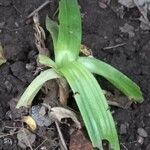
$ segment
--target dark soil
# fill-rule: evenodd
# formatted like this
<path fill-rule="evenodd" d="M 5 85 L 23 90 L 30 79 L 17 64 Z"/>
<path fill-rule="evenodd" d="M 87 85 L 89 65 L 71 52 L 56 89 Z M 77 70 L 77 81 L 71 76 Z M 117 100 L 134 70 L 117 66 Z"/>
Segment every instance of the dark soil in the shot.
<path fill-rule="evenodd" d="M 150 150 L 150 83 L 150 54 L 149 50 L 150 46 L 150 35 L 148 31 L 142 31 L 139 26 L 139 22 L 134 19 L 138 17 L 138 12 L 137 8 L 126 10 L 123 20 L 119 17 L 111 6 L 105 9 L 99 8 L 98 1 L 86 0 L 81 0 L 80 2 L 81 10 L 83 14 L 83 43 L 92 49 L 94 56 L 103 60 L 113 65 L 131 78 L 138 84 L 139 84 L 144 94 L 145 101 L 141 104 L 135 104 L 126 110 L 119 108 L 114 108 L 114 118 L 117 123 L 119 136 L 121 145 L 121 150 Z M 7 122 L 7 117 L 6 113 L 9 109 L 9 105 L 8 102 L 13 98 L 19 96 L 23 92 L 25 88 L 33 79 L 34 67 L 32 68 L 27 67 L 27 64 L 31 64 L 36 67 L 36 55 L 38 52 L 35 46 L 34 39 L 34 31 L 31 24 L 26 24 L 25 19 L 29 13 L 30 13 L 46 0 L 0 0 L 0 42 L 4 48 L 8 62 L 0 67 L 0 123 Z M 43 28 L 46 14 L 53 16 L 58 4 L 53 1 L 40 12 L 40 17 Z M 135 36 L 131 38 L 127 34 L 123 33 L 122 34 L 118 27 L 124 26 L 125 22 L 131 25 L 135 28 Z M 6 147 L 3 140 L 0 140 L 0 149 L 20 149 L 16 145 L 13 147 L 9 142 L 4 142 L 8 144 Z M 147 132 L 148 136 L 144 138 L 140 137 L 137 132 L 138 128 L 142 128 Z M 123 46 L 106 50 L 105 47 L 119 44 L 124 43 L 126 44 Z M 126 125 L 125 130 L 122 134 L 121 127 Z M 17 144 L 16 139 L 11 139 Z M 139 144 L 142 138 L 143 143 Z M 49 46 L 51 51 L 51 46 Z"/>

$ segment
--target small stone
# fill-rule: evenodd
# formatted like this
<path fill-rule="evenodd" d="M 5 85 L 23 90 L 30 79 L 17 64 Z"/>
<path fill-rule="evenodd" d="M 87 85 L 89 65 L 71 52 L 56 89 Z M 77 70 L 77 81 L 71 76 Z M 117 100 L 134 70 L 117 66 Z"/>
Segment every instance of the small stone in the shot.
<path fill-rule="evenodd" d="M 5 83 L 4 83 L 8 92 L 12 92 L 11 91 L 13 87 L 13 86 L 9 81 L 5 81 Z"/>
<path fill-rule="evenodd" d="M 117 38 L 116 40 L 115 38 L 115 42 L 120 43 L 122 43 L 122 39 L 121 38 Z"/>
<path fill-rule="evenodd" d="M 35 69 L 35 68 L 34 64 L 30 63 L 29 63 L 27 64 L 26 65 L 26 69 L 29 71 L 31 71 Z"/>
<path fill-rule="evenodd" d="M 23 62 L 19 61 L 16 62 L 11 65 L 11 70 L 14 76 L 18 77 L 16 78 L 21 78 L 22 75 L 23 77 L 26 71 L 25 68 L 25 64 Z"/>
<path fill-rule="evenodd" d="M 147 137 L 148 135 L 146 131 L 142 128 L 138 128 L 138 129 L 137 133 L 142 137 Z"/>
<path fill-rule="evenodd" d="M 40 114 L 40 110 L 41 106 L 37 105 L 33 106 L 32 105 L 31 114 L 31 115 L 36 122 L 38 126 L 42 127 L 43 126 L 48 126 L 52 123 L 50 119 L 49 119 L 47 115 L 44 115 L 44 116 Z"/>
<path fill-rule="evenodd" d="M 121 124 L 120 127 L 120 132 L 119 130 L 120 134 L 127 134 L 127 126 L 125 124 Z"/>
<path fill-rule="evenodd" d="M 99 7 L 103 9 L 107 8 L 107 4 L 106 3 L 102 1 L 103 2 L 100 1 L 99 3 Z"/>
<path fill-rule="evenodd" d="M 137 142 L 142 145 L 144 142 L 144 138 L 140 136 L 137 137 Z"/>
<path fill-rule="evenodd" d="M 46 146 L 43 146 L 39 149 L 42 150 L 47 150 Z"/>
<path fill-rule="evenodd" d="M 8 138 L 4 138 L 3 143 L 5 144 L 12 145 L 13 143 L 12 139 Z"/>
<path fill-rule="evenodd" d="M 15 22 L 15 26 L 18 27 L 19 27 L 19 26 L 18 22 Z"/>

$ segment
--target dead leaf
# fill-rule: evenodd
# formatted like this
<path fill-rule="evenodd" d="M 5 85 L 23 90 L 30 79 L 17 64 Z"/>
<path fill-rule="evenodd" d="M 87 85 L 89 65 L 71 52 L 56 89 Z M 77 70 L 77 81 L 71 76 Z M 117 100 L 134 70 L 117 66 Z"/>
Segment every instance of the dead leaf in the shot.
<path fill-rule="evenodd" d="M 6 58 L 4 56 L 4 51 L 1 45 L 0 46 L 0 65 L 3 65 L 1 64 L 6 63 Z"/>
<path fill-rule="evenodd" d="M 103 90 L 104 93 L 107 99 L 109 105 L 116 106 L 124 109 L 128 109 L 131 105 L 133 102 L 129 100 L 126 96 L 121 95 L 119 91 L 114 91 L 115 94 L 112 94 L 111 92 L 104 90 L 106 91 Z"/>
<path fill-rule="evenodd" d="M 138 19 L 142 22 L 141 23 L 140 27 L 144 30 L 150 30 L 150 22 L 148 18 L 148 13 L 150 10 L 150 1 L 148 0 L 119 0 L 118 2 L 126 7 L 131 8 L 135 7 L 136 6 L 139 10 L 141 14 L 141 17 Z"/>
<path fill-rule="evenodd" d="M 35 31 L 34 36 L 35 34 L 35 44 L 39 52 L 39 54 L 43 54 L 49 56 L 49 50 L 46 48 L 45 43 L 45 39 L 46 37 L 44 29 L 40 26 L 39 19 L 39 17 L 38 12 L 36 12 L 33 17 L 34 25 L 34 27 L 33 27 Z"/>
<path fill-rule="evenodd" d="M 32 131 L 35 131 L 37 127 L 36 124 L 35 120 L 30 116 L 24 116 L 22 120 L 24 121 L 22 122 L 24 122 L 29 126 Z"/>
<path fill-rule="evenodd" d="M 82 53 L 86 56 L 93 56 L 92 50 L 86 46 L 82 44 L 81 43 L 80 52 Z"/>
<path fill-rule="evenodd" d="M 148 11 L 150 11 L 149 9 L 150 7 L 150 3 L 149 5 L 150 1 L 144 0 L 134 0 L 134 2 L 138 8 L 141 14 L 141 16 L 139 20 L 140 20 L 142 25 L 139 26 L 144 30 L 148 30 L 146 29 L 150 30 L 150 22 L 148 18 Z M 145 27 L 144 25 L 145 23 Z"/>
<path fill-rule="evenodd" d="M 90 142 L 84 135 L 82 131 L 83 130 L 77 130 L 76 132 L 72 133 L 71 137 L 70 138 L 70 143 L 69 150 L 94 150 L 91 143 Z"/>
<path fill-rule="evenodd" d="M 81 127 L 81 125 L 77 118 L 75 113 L 72 111 L 62 107 L 54 107 L 50 109 L 49 113 L 49 117 L 55 120 L 58 120 L 60 123 L 62 119 L 65 118 L 70 118 L 75 122 L 76 126 L 76 127 L 80 129 Z"/>
<path fill-rule="evenodd" d="M 139 19 L 141 21 L 140 28 L 144 30 L 150 30 L 150 24 L 149 20 L 145 19 L 142 15 Z"/>
<path fill-rule="evenodd" d="M 107 6 L 110 2 L 112 0 L 99 0 L 99 4 L 100 8 L 104 8 L 103 9 L 107 8 Z"/>
<path fill-rule="evenodd" d="M 32 133 L 28 130 L 24 128 L 25 129 L 20 129 L 20 133 L 19 131 L 17 135 L 18 143 L 18 144 L 21 148 L 26 149 L 28 147 L 30 147 L 32 150 L 32 146 L 31 146 L 35 141 L 36 137 L 35 134 Z"/>
<path fill-rule="evenodd" d="M 119 3 L 126 7 L 131 8 L 135 7 L 135 5 L 134 0 L 118 0 Z"/>
<path fill-rule="evenodd" d="M 57 82 L 59 86 L 59 98 L 62 105 L 66 105 L 67 104 L 67 100 L 69 96 L 69 87 L 67 81 L 65 79 L 61 78 L 62 79 L 57 80 Z"/>
<path fill-rule="evenodd" d="M 42 99 L 43 99 L 43 103 L 47 103 L 45 104 L 52 106 L 50 107 L 54 107 L 58 105 L 59 105 L 58 94 L 59 96 L 59 86 L 57 82 L 55 81 L 57 80 L 50 80 L 46 82 L 43 86 L 42 90 L 45 95 Z"/>

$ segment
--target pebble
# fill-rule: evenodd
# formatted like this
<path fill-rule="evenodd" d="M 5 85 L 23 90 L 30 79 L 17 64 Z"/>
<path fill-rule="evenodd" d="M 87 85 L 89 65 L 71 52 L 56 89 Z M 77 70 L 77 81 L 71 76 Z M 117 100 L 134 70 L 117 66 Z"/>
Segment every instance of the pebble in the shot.
<path fill-rule="evenodd" d="M 5 144 L 12 145 L 13 143 L 12 139 L 8 138 L 4 138 L 3 143 Z"/>
<path fill-rule="evenodd" d="M 142 128 L 138 128 L 137 133 L 142 137 L 147 137 L 148 135 L 146 131 Z"/>
<path fill-rule="evenodd" d="M 40 108 L 42 108 L 38 105 L 34 105 L 36 106 L 32 106 L 31 113 L 31 114 L 33 118 L 36 122 L 38 126 L 42 127 L 43 126 L 48 126 L 52 123 L 48 117 L 49 116 L 44 116 L 39 113 L 40 112 Z"/>
<path fill-rule="evenodd" d="M 142 145 L 144 142 L 144 138 L 140 136 L 137 137 L 137 142 Z"/>
<path fill-rule="evenodd" d="M 36 69 L 35 68 L 34 64 L 30 63 L 28 63 L 27 65 L 26 63 L 26 68 L 28 71 L 32 71 Z"/>
<path fill-rule="evenodd" d="M 120 127 L 120 132 L 119 130 L 120 134 L 127 134 L 127 126 L 125 124 L 121 124 Z"/>
<path fill-rule="evenodd" d="M 117 38 L 116 40 L 115 38 L 115 42 L 120 43 L 122 43 L 122 39 L 121 38 Z"/>
<path fill-rule="evenodd" d="M 8 81 L 6 79 L 5 83 L 4 83 L 8 92 L 11 92 L 12 88 L 13 90 L 13 85 Z"/>
<path fill-rule="evenodd" d="M 18 27 L 19 27 L 19 26 L 18 22 L 15 22 L 15 26 Z"/>

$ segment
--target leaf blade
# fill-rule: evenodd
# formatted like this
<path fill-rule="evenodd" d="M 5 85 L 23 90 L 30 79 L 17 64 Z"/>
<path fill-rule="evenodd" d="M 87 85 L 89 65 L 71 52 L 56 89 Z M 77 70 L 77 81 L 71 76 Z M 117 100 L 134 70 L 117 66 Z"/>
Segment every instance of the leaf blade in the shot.
<path fill-rule="evenodd" d="M 59 78 L 58 74 L 52 69 L 48 69 L 48 70 L 41 72 L 41 74 L 36 77 L 27 88 L 19 100 L 17 104 L 16 108 L 20 108 L 21 106 L 28 107 L 30 105 L 31 105 L 32 102 L 34 98 L 41 88 L 44 83 L 49 80 Z"/>
<path fill-rule="evenodd" d="M 56 68 L 55 62 L 47 56 L 45 55 L 39 54 L 38 57 L 39 64 L 40 63 L 43 65 L 50 67 Z"/>
<path fill-rule="evenodd" d="M 62 61 L 60 60 L 66 61 L 66 59 L 70 60 L 74 60 L 78 57 L 80 49 L 81 39 L 81 18 L 78 4 L 77 0 L 61 0 L 59 3 L 59 23 L 60 21 L 59 28 L 59 32 L 58 36 L 57 45 L 55 50 L 56 54 L 55 56 L 57 64 L 58 63 Z"/>
<path fill-rule="evenodd" d="M 50 33 L 52 37 L 54 47 L 55 49 L 57 41 L 58 35 L 58 26 L 57 22 L 56 22 L 52 20 L 47 16 L 46 17 L 46 27 L 47 29 Z"/>
<path fill-rule="evenodd" d="M 76 62 L 74 62 L 69 64 L 63 68 L 60 69 L 60 71 L 64 76 L 70 85 L 72 89 L 75 94 L 74 95 L 75 99 L 80 111 L 87 129 L 92 142 L 93 146 L 102 149 L 102 144 L 101 140 L 103 139 L 107 139 L 110 143 L 111 147 L 116 150 L 120 149 L 114 122 L 110 112 L 108 108 L 108 105 L 103 93 L 101 89 L 93 75 L 84 67 L 80 64 Z"/>
<path fill-rule="evenodd" d="M 118 70 L 113 67 L 110 65 L 100 60 L 94 58 L 86 57 L 81 57 L 77 60 L 81 63 L 89 70 L 93 73 L 103 76 L 105 78 L 121 91 L 126 95 L 128 96 L 130 100 L 132 100 L 136 102 L 142 102 L 143 100 L 142 92 L 141 91 L 138 85 L 131 80 L 125 75 Z"/>

